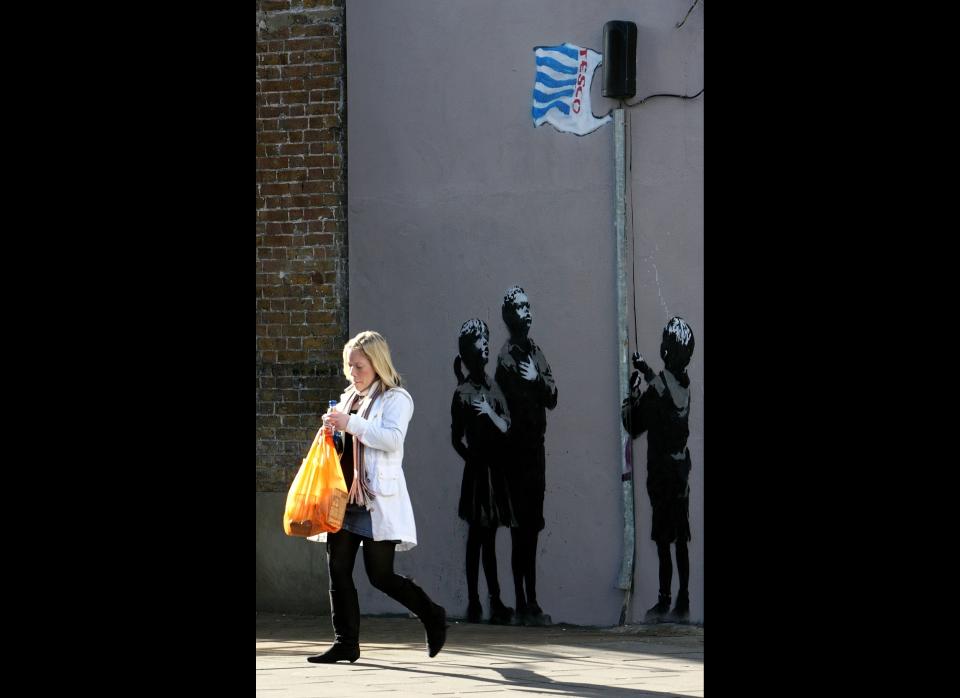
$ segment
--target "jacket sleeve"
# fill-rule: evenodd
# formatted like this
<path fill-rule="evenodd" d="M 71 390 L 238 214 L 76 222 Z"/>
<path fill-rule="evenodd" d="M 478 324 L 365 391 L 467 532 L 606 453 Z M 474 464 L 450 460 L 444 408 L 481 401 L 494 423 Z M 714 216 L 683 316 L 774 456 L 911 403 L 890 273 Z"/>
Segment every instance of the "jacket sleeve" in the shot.
<path fill-rule="evenodd" d="M 401 449 L 403 444 L 408 424 L 413 412 L 413 403 L 411 398 L 404 392 L 397 390 L 389 390 L 382 396 L 383 404 L 381 422 L 378 426 L 357 414 L 351 415 L 346 427 L 347 432 L 356 435 L 360 442 L 369 447 L 389 452 Z"/>

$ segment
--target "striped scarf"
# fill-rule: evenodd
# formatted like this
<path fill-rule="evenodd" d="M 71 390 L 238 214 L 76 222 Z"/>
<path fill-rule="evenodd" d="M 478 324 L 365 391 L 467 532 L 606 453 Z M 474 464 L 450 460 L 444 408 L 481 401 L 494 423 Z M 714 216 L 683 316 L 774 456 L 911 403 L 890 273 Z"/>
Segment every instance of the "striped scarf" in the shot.
<path fill-rule="evenodd" d="M 364 463 L 364 453 L 365 447 L 356 436 L 352 434 L 353 446 L 354 477 L 348 495 L 348 504 L 355 504 L 365 507 L 369 501 L 373 500 L 375 496 L 367 485 Z M 378 395 L 380 384 L 377 380 L 367 394 L 368 403 L 362 413 L 357 413 L 364 419 L 368 418 L 375 400 Z M 354 392 L 348 399 L 344 410 L 348 415 L 352 409 L 355 400 L 364 398 L 351 385 L 350 390 Z"/>

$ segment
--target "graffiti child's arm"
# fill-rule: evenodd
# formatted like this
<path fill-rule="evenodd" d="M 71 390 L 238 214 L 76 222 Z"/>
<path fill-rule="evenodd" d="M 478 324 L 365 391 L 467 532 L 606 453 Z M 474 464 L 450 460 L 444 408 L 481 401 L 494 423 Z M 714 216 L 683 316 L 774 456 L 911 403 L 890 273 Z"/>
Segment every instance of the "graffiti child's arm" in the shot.
<path fill-rule="evenodd" d="M 655 374 L 638 352 L 634 352 L 632 356 L 632 363 L 635 369 L 637 369 L 648 383 L 652 382 Z"/>
<path fill-rule="evenodd" d="M 535 360 L 538 366 L 543 390 L 543 398 L 544 406 L 548 409 L 554 409 L 558 401 L 558 391 L 553 377 L 551 368 L 544 354 L 538 347 L 535 353 Z"/>
<path fill-rule="evenodd" d="M 479 396 L 473 400 L 472 406 L 476 411 L 478 415 L 486 415 L 502 433 L 506 433 L 509 426 L 508 422 L 503 418 L 497 414 L 486 399 L 486 396 Z"/>
<path fill-rule="evenodd" d="M 490 399 L 495 412 L 506 421 L 508 430 L 512 422 L 508 404 L 504 395 L 498 384 L 495 381 L 490 388 Z"/>
<path fill-rule="evenodd" d="M 520 373 L 524 380 L 531 381 L 536 381 L 539 376 L 539 372 L 535 360 L 531 358 L 528 360 L 523 360 L 519 362 L 518 366 Z"/>
<path fill-rule="evenodd" d="M 452 444 L 457 453 L 466 461 L 469 455 L 469 451 L 463 440 L 465 432 L 465 424 L 463 412 L 460 408 L 460 395 L 455 391 L 451 407 L 451 428 Z"/>
<path fill-rule="evenodd" d="M 658 408 L 658 402 L 660 395 L 657 388 L 662 382 L 654 375 L 655 382 L 647 386 L 646 390 L 641 394 L 637 393 L 624 400 L 622 404 L 622 417 L 625 427 L 633 438 L 638 437 L 649 429 L 651 414 L 655 413 Z"/>

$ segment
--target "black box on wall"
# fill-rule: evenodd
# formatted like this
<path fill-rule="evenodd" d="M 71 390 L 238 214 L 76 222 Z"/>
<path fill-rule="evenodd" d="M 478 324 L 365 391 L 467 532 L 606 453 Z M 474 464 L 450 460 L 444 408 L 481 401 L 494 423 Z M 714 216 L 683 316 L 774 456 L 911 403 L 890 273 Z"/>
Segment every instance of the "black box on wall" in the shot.
<path fill-rule="evenodd" d="M 602 96 L 612 98 L 630 98 L 636 94 L 636 58 L 637 26 L 634 22 L 615 20 L 603 24 L 603 77 Z"/>

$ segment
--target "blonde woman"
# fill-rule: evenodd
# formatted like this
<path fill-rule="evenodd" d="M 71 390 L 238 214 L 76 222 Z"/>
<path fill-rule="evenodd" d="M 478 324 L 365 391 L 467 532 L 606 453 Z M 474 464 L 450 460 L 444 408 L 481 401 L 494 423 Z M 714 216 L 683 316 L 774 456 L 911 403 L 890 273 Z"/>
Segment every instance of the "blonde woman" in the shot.
<path fill-rule="evenodd" d="M 336 533 L 322 534 L 311 539 L 326 543 L 330 587 L 331 617 L 335 635 L 334 645 L 323 654 L 307 657 L 313 663 L 354 662 L 359 656 L 359 602 L 352 575 L 358 550 L 362 545 L 365 568 L 371 584 L 415 613 L 425 626 L 428 655 L 433 658 L 441 649 L 446 639 L 446 612 L 410 579 L 396 574 L 393 569 L 394 552 L 409 550 L 417 544 L 415 521 L 402 467 L 404 437 L 414 409 L 413 398 L 401 386 L 401 378 L 392 363 L 388 344 L 380 333 L 365 330 L 349 340 L 343 348 L 344 374 L 350 383 L 334 409 L 323 416 L 324 427 L 345 433 L 341 465 L 349 493 L 343 528 Z"/>

